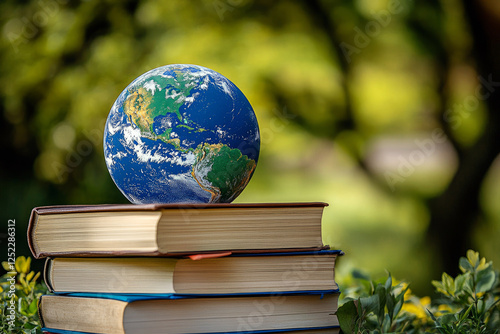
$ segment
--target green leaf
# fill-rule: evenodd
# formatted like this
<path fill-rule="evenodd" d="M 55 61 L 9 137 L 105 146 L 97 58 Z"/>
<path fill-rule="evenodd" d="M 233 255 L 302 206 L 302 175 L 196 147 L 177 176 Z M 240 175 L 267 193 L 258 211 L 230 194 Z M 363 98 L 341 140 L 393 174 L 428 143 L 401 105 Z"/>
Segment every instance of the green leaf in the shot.
<path fill-rule="evenodd" d="M 32 315 L 36 314 L 38 310 L 37 299 L 34 299 L 29 306 L 28 309 L 29 314 Z"/>
<path fill-rule="evenodd" d="M 379 312 L 379 306 L 380 300 L 379 295 L 376 294 L 368 297 L 363 297 L 359 299 L 362 310 L 366 312 L 368 314 L 372 312 L 376 314 L 380 313 Z"/>
<path fill-rule="evenodd" d="M 3 269 L 8 272 L 12 271 L 11 270 L 10 264 L 7 261 L 3 261 L 2 264 Z"/>
<path fill-rule="evenodd" d="M 476 283 L 475 292 L 477 293 L 486 292 L 492 289 L 496 280 L 496 276 L 491 264 L 484 269 L 478 272 L 476 278 Z"/>
<path fill-rule="evenodd" d="M 486 304 L 483 299 L 479 299 L 477 302 L 477 310 L 478 314 L 483 314 L 485 310 Z"/>
<path fill-rule="evenodd" d="M 463 291 L 468 294 L 467 295 L 472 297 L 474 294 L 474 284 L 472 274 L 468 273 L 466 275 L 466 279 L 463 286 Z"/>
<path fill-rule="evenodd" d="M 468 260 L 467 258 L 463 257 L 461 257 L 459 261 L 459 267 L 464 273 L 467 272 L 473 272 L 474 270 L 474 268 Z"/>
<path fill-rule="evenodd" d="M 385 289 L 388 291 L 390 291 L 392 287 L 392 278 L 390 274 L 389 275 L 385 283 Z"/>
<path fill-rule="evenodd" d="M 26 299 L 24 298 L 20 298 L 19 301 L 18 308 L 19 312 L 23 315 L 28 316 L 28 312 L 27 312 L 29 308 L 29 305 Z"/>
<path fill-rule="evenodd" d="M 455 288 L 454 281 L 452 277 L 446 273 L 443 273 L 442 276 L 442 280 L 445 290 L 450 296 L 454 296 L 455 292 Z"/>
<path fill-rule="evenodd" d="M 397 317 L 397 316 L 401 310 L 404 302 L 403 300 L 399 300 L 394 307 L 394 311 L 393 316 L 394 318 Z"/>
<path fill-rule="evenodd" d="M 392 295 L 394 294 L 388 294 L 386 300 L 386 305 L 389 317 L 390 317 L 391 323 L 393 320 L 395 315 L 394 311 L 396 303 L 396 298 Z"/>
<path fill-rule="evenodd" d="M 488 312 L 492 310 L 498 304 L 500 304 L 500 299 L 496 299 L 494 296 L 490 295 L 485 299 L 485 301 L 484 306 L 486 311 Z M 500 319 L 500 314 L 497 314 L 499 317 Z"/>
<path fill-rule="evenodd" d="M 376 314 L 377 314 L 379 318 L 379 322 L 382 322 L 383 317 L 386 303 L 387 295 L 387 291 L 385 287 L 381 285 L 377 285 L 376 289 L 375 290 L 375 294 L 378 295 L 378 308 Z"/>
<path fill-rule="evenodd" d="M 479 265 L 479 253 L 472 250 L 468 250 L 466 255 L 467 257 L 467 259 L 470 264 L 474 269 L 478 267 Z"/>
<path fill-rule="evenodd" d="M 36 324 L 32 324 L 28 323 L 24 325 L 25 329 L 27 329 L 28 330 L 24 330 L 23 333 L 35 334 L 36 332 L 37 325 Z"/>
<path fill-rule="evenodd" d="M 351 274 L 353 278 L 358 279 L 366 280 L 369 281 L 370 279 L 370 277 L 366 274 L 359 270 L 355 269 L 356 270 L 353 270 Z"/>
<path fill-rule="evenodd" d="M 458 320 L 457 315 L 454 313 L 448 313 L 443 315 L 438 318 L 440 324 L 444 326 L 444 325 L 448 325 L 453 324 Z"/>
<path fill-rule="evenodd" d="M 404 298 L 406 293 L 409 289 L 409 285 L 407 286 L 405 287 L 407 288 L 402 289 L 396 297 L 396 300 L 399 301 L 404 301 Z"/>
<path fill-rule="evenodd" d="M 355 302 L 352 300 L 345 303 L 339 307 L 336 313 L 339 323 L 341 329 L 343 333 L 347 334 L 351 334 L 355 333 L 356 325 L 358 318 L 358 313 L 357 308 Z"/>
<path fill-rule="evenodd" d="M 438 322 L 438 320 L 432 312 L 428 309 L 426 309 L 427 312 L 430 316 L 433 321 Z"/>
<path fill-rule="evenodd" d="M 459 291 L 463 290 L 465 284 L 468 277 L 467 273 L 462 275 L 458 275 L 455 279 L 454 283 L 454 287 L 455 291 Z"/>
<path fill-rule="evenodd" d="M 447 292 L 444 286 L 441 281 L 434 280 L 430 283 L 436 288 L 437 293 L 438 292 L 446 295 L 447 293 Z"/>
<path fill-rule="evenodd" d="M 384 321 L 383 319 L 382 327 L 383 333 L 389 333 L 389 332 L 392 322 L 389 316 L 389 314 L 385 314 Z"/>

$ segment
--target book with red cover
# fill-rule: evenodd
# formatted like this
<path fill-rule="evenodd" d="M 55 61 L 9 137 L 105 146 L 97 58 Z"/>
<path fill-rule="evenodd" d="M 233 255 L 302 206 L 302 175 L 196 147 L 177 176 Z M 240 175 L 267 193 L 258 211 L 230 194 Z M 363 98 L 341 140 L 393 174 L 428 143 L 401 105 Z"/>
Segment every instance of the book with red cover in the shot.
<path fill-rule="evenodd" d="M 188 254 L 213 253 L 230 251 L 236 253 L 281 252 L 323 249 L 321 234 L 321 224 L 322 214 L 326 203 L 315 202 L 309 203 L 201 204 L 107 205 L 55 206 L 33 208 L 28 228 L 28 243 L 35 258 L 52 257 L 159 256 L 182 256 Z"/>

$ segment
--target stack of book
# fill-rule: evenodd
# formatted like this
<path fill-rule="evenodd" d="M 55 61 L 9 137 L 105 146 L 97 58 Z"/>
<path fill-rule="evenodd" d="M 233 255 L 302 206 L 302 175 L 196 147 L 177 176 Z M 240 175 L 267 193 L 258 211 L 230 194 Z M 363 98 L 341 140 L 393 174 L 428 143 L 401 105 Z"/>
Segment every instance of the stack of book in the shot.
<path fill-rule="evenodd" d="M 145 205 L 113 205 L 41 207 L 33 209 L 28 230 L 28 239 L 32 253 L 37 258 L 47 257 L 44 273 L 46 284 L 54 294 L 41 297 L 39 307 L 43 330 L 48 333 L 234 333 L 238 332 L 259 333 L 282 332 L 306 334 L 339 332 L 336 314 L 339 292 L 334 273 L 335 260 L 343 252 L 323 246 L 321 236 L 321 219 L 325 203 L 290 203 L 280 204 Z"/>

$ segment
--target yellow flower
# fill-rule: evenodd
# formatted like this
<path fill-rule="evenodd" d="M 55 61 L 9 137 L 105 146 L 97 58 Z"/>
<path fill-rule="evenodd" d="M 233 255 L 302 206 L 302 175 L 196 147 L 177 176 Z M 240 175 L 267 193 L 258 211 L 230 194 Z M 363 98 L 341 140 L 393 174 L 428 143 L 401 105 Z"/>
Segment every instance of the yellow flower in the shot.
<path fill-rule="evenodd" d="M 413 301 L 413 299 L 409 300 L 403 304 L 403 305 L 402 309 L 407 312 L 411 313 L 417 316 L 418 319 L 423 319 L 421 320 L 427 319 L 428 315 L 427 310 L 430 306 L 431 302 L 431 298 L 427 296 L 421 298 L 416 302 Z"/>
<path fill-rule="evenodd" d="M 31 261 L 31 257 L 20 256 L 16 259 L 15 263 L 15 267 L 17 272 L 19 273 L 23 273 L 27 274 L 29 272 Z"/>

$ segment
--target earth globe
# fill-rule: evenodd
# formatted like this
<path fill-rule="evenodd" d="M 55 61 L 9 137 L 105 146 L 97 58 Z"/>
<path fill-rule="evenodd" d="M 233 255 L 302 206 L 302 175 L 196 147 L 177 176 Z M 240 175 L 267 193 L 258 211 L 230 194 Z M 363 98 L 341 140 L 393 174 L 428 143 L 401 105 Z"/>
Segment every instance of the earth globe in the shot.
<path fill-rule="evenodd" d="M 241 91 L 226 77 L 210 69 L 198 65 L 175 64 L 157 68 L 140 75 L 124 89 L 113 104 L 106 122 L 104 134 L 104 153 L 106 165 L 115 184 L 128 200 L 135 204 L 168 203 L 230 203 L 241 193 L 249 181 L 257 165 L 260 147 L 260 135 L 256 116 L 249 102 Z"/>

